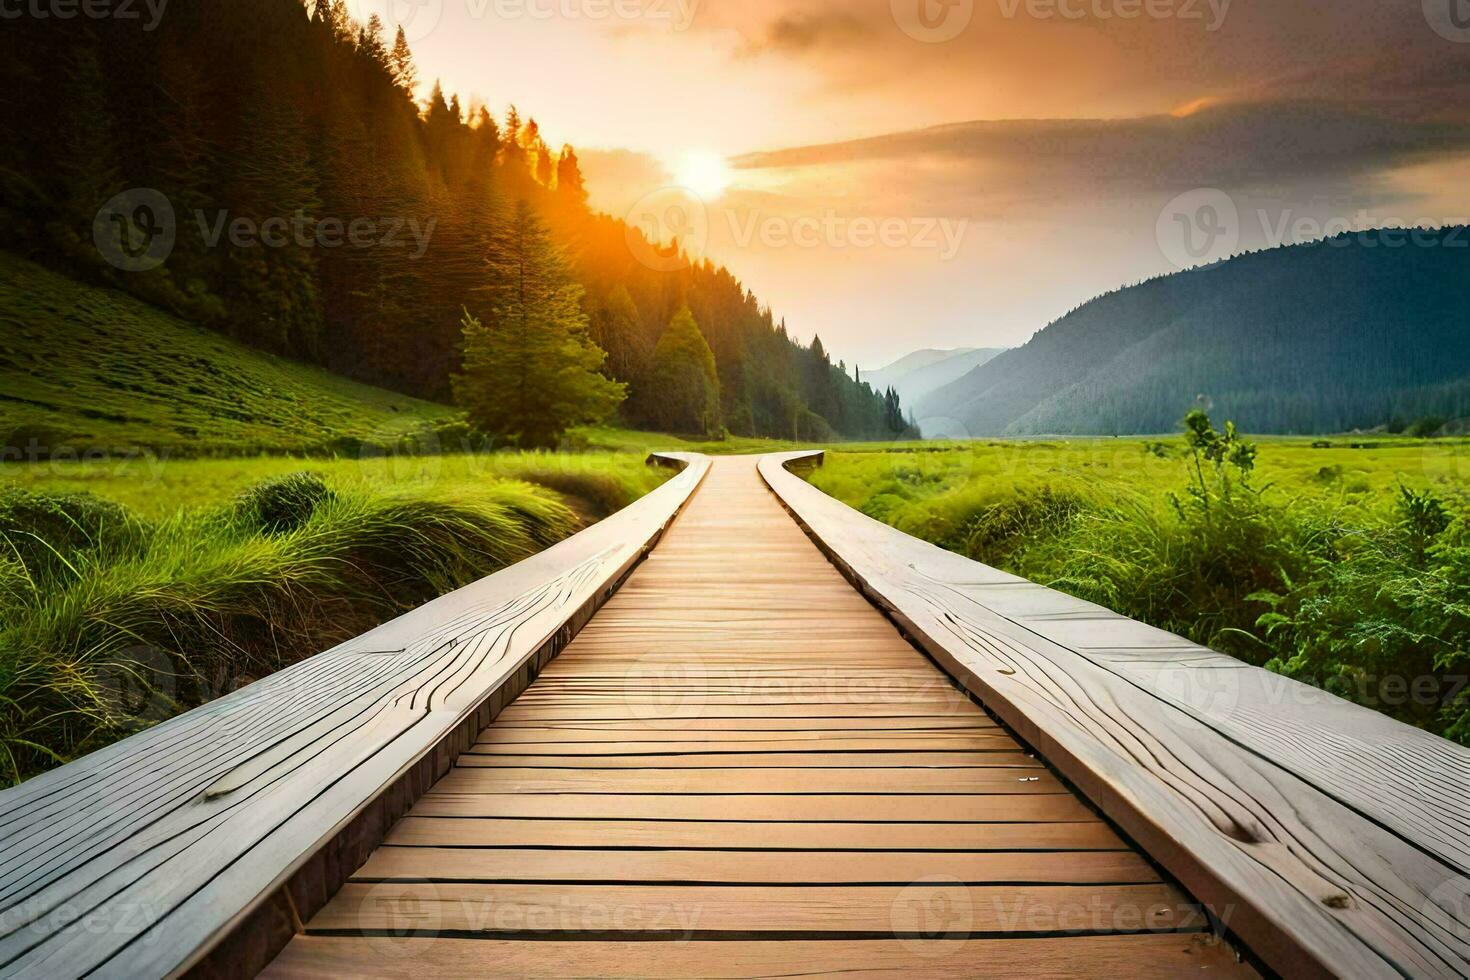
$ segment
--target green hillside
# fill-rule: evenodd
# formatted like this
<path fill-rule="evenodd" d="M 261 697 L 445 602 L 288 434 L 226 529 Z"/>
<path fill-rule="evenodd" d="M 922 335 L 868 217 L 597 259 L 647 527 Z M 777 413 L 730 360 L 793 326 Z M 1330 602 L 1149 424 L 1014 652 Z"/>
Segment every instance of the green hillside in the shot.
<path fill-rule="evenodd" d="M 928 397 L 918 407 L 919 415 L 955 417 L 975 436 L 1056 434 L 1121 435 L 1172 431 L 1184 407 L 1202 395 L 1217 413 L 1251 431 L 1281 434 L 1340 432 L 1432 417 L 1455 419 L 1470 416 L 1470 347 L 1465 341 L 1470 301 L 1470 230 L 1455 228 L 1409 235 L 1382 231 L 1249 254 L 1215 265 L 1157 279 L 1091 301 L 1038 333 L 1027 345 L 1002 355 Z"/>
<path fill-rule="evenodd" d="M 252 350 L 210 331 L 199 329 L 121 293 L 76 282 L 8 254 L 0 253 L 0 443 L 11 456 L 66 455 L 91 450 L 123 453 L 143 448 L 175 456 L 234 455 L 262 452 L 351 452 L 363 444 L 384 445 L 453 415 L 447 408 L 343 379 L 324 370 Z"/>

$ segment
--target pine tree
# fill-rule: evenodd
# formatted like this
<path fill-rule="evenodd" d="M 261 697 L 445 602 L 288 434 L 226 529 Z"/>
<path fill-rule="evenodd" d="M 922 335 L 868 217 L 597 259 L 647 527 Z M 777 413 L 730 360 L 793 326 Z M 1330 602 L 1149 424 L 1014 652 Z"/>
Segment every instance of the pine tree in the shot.
<path fill-rule="evenodd" d="M 477 137 L 487 153 L 487 165 L 493 165 L 501 144 L 501 137 L 499 128 L 492 114 L 482 106 L 478 111 L 474 128 Z"/>
<path fill-rule="evenodd" d="M 396 86 L 411 96 L 417 84 L 417 72 L 404 29 L 400 24 L 397 30 L 393 47 L 389 55 L 390 72 Z"/>
<path fill-rule="evenodd" d="M 588 197 L 583 176 L 581 172 L 578 159 L 573 148 L 568 144 L 563 149 L 556 166 L 556 190 L 559 197 L 563 202 L 579 208 L 587 206 Z"/>
<path fill-rule="evenodd" d="M 450 116 L 450 107 L 445 98 L 440 81 L 436 79 L 434 83 L 429 97 L 425 105 L 425 120 L 431 128 L 438 124 L 442 125 Z"/>
<path fill-rule="evenodd" d="M 392 75 L 391 57 L 383 39 L 384 29 L 382 21 L 378 14 L 374 13 L 360 32 L 358 46 L 359 51 L 378 67 Z"/>
<path fill-rule="evenodd" d="M 900 398 L 894 387 L 888 387 L 884 394 L 884 425 L 888 432 L 894 434 L 902 434 L 908 427 L 900 402 Z"/>
<path fill-rule="evenodd" d="M 652 351 L 645 336 L 638 310 L 625 285 L 619 284 L 608 296 L 603 306 L 592 319 L 593 336 L 596 343 L 608 353 L 606 372 L 613 378 L 630 383 L 630 387 L 637 393 L 651 366 Z"/>
<path fill-rule="evenodd" d="M 662 428 L 671 432 L 714 436 L 720 431 L 720 386 L 714 355 L 690 310 L 685 306 L 673 318 L 655 348 L 649 391 L 657 401 L 657 417 Z"/>
<path fill-rule="evenodd" d="M 463 320 L 464 368 L 454 379 L 455 396 L 473 424 L 485 432 L 524 448 L 554 447 L 568 427 L 604 421 L 626 397 L 626 387 L 599 374 L 606 355 L 587 335 L 587 318 L 580 306 L 583 289 L 573 281 L 562 255 L 528 202 L 521 200 L 491 261 L 493 318 L 489 326 L 465 310 Z"/>

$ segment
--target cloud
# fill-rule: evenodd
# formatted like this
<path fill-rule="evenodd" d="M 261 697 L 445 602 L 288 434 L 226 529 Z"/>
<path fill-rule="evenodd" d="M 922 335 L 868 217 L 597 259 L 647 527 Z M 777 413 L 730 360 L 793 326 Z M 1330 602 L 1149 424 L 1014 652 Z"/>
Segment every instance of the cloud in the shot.
<path fill-rule="evenodd" d="M 855 41 L 871 39 L 874 33 L 872 26 L 846 11 L 818 11 L 820 12 L 782 15 L 767 25 L 760 40 L 748 42 L 739 52 L 744 56 L 773 52 L 799 55 L 808 53 L 819 47 L 846 46 Z"/>
<path fill-rule="evenodd" d="M 1304 184 L 1350 184 L 1367 180 L 1386 169 L 1470 151 L 1470 127 L 1457 123 L 1408 121 L 1323 103 L 1286 102 L 1219 105 L 1203 99 L 1179 113 L 1110 120 L 1095 119 L 973 121 L 856 140 L 750 154 L 735 159 L 735 168 L 753 171 L 840 167 L 913 168 L 915 181 L 948 183 L 948 192 L 964 197 L 1073 198 L 1080 194 L 1113 196 L 1183 190 L 1203 186 L 1248 190 Z"/>

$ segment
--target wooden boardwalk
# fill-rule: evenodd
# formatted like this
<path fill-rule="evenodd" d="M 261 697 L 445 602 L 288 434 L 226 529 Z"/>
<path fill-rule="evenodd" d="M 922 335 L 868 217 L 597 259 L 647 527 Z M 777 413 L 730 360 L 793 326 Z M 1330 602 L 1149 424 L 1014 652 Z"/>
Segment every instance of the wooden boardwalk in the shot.
<path fill-rule="evenodd" d="M 266 971 L 272 977 L 405 976 L 759 976 L 861 972 L 873 976 L 1248 976 L 1229 949 L 1213 941 L 1203 912 L 922 655 L 832 567 L 761 482 L 752 458 L 720 459 L 672 529 L 616 595 L 419 803 Z"/>

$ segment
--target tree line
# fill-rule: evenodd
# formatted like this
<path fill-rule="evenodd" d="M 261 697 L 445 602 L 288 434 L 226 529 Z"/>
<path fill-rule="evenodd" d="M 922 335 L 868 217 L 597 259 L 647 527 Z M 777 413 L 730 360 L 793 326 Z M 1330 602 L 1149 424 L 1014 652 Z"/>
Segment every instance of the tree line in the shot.
<path fill-rule="evenodd" d="M 642 233 L 590 208 L 575 148 L 549 146 L 536 121 L 513 106 L 498 114 L 421 81 L 403 31 L 389 38 L 377 18 L 355 23 L 341 0 L 196 0 L 171 6 L 154 31 L 120 20 L 15 19 L 0 36 L 7 96 L 0 103 L 7 136 L 0 176 L 0 245 L 82 278 L 107 283 L 245 343 L 405 393 L 446 402 L 456 396 L 482 423 L 529 445 L 549 441 L 536 421 L 495 419 L 488 406 L 507 393 L 508 364 L 521 364 L 518 404 L 571 423 L 613 411 L 630 425 L 705 435 L 734 434 L 814 440 L 892 438 L 911 431 L 892 392 L 875 392 L 832 363 L 819 340 L 804 346 L 729 271 L 706 261 L 657 270 L 641 263 L 628 243 Z M 120 271 L 97 248 L 99 208 L 127 189 L 160 191 L 173 210 L 176 236 L 165 262 L 143 271 Z M 271 247 L 196 233 L 195 215 L 221 229 L 237 222 L 369 223 L 376 237 L 365 246 L 324 247 L 295 237 Z M 528 261 L 559 282 L 547 307 L 507 303 L 515 241 Z M 528 392 L 560 377 L 569 405 Z M 419 243 L 383 232 L 406 225 L 426 232 Z"/>

